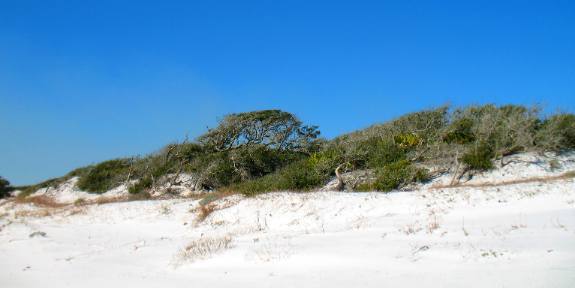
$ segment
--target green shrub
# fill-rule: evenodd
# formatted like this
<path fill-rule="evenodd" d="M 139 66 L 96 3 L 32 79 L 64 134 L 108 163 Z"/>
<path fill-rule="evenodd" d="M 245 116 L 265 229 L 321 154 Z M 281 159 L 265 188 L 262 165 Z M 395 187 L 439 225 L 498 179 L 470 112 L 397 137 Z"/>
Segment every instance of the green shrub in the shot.
<path fill-rule="evenodd" d="M 199 156 L 190 165 L 189 171 L 198 174 L 202 180 L 202 185 L 210 189 L 216 189 L 233 184 L 258 178 L 277 171 L 279 169 L 304 157 L 302 153 L 286 150 L 279 150 L 271 149 L 261 145 L 254 145 L 241 147 L 228 151 L 212 152 Z"/>
<path fill-rule="evenodd" d="M 506 105 L 498 107 L 494 105 L 484 105 L 482 106 L 472 106 L 457 110 L 453 113 L 451 133 L 446 133 L 447 140 L 453 140 L 455 143 L 477 145 L 483 143 L 489 143 L 494 155 L 499 157 L 535 148 L 535 135 L 539 120 L 538 116 L 539 110 L 537 107 L 531 108 L 515 105 Z"/>
<path fill-rule="evenodd" d="M 185 143 L 177 144 L 172 144 L 171 149 L 169 147 L 168 150 L 166 153 L 170 153 L 168 151 L 172 151 L 171 153 L 176 157 L 180 157 L 187 160 L 188 161 L 190 161 L 197 157 L 206 153 L 206 149 L 201 145 L 197 143 L 193 143 L 183 142 Z"/>
<path fill-rule="evenodd" d="M 151 188 L 153 184 L 153 179 L 149 176 L 145 176 L 137 181 L 137 182 L 133 184 L 128 187 L 128 191 L 130 194 L 134 194 L 141 193 Z"/>
<path fill-rule="evenodd" d="M 562 149 L 575 149 L 575 115 L 571 114 L 563 114 L 555 117 L 559 123 L 557 124 L 559 132 L 561 130 L 561 139 L 560 144 Z"/>
<path fill-rule="evenodd" d="M 394 136 L 394 141 L 396 145 L 403 149 L 412 149 L 416 147 L 421 144 L 422 144 L 423 140 L 420 136 L 413 132 L 409 133 L 404 133 Z"/>
<path fill-rule="evenodd" d="M 403 148 L 399 145 L 398 145 L 396 141 L 376 139 L 371 139 L 367 141 L 362 143 L 362 146 L 365 146 L 368 152 L 367 155 L 367 167 L 374 168 L 378 168 L 383 167 L 389 164 L 405 159 L 406 155 L 406 150 L 409 147 Z"/>
<path fill-rule="evenodd" d="M 0 176 L 0 199 L 6 197 L 8 197 L 13 189 L 11 186 L 9 181 Z"/>
<path fill-rule="evenodd" d="M 545 150 L 563 151 L 564 150 L 575 149 L 575 115 L 571 114 L 557 114 L 541 122 L 540 127 L 537 132 L 536 139 L 537 146 Z"/>
<path fill-rule="evenodd" d="M 377 191 L 389 191 L 400 188 L 410 183 L 427 181 L 429 177 L 425 169 L 415 168 L 412 164 L 405 160 L 401 160 L 387 165 L 377 171 L 377 178 L 373 186 Z"/>
<path fill-rule="evenodd" d="M 226 188 L 227 190 L 244 194 L 244 195 L 251 196 L 264 192 L 279 191 L 304 191 L 319 187 L 329 179 L 329 175 L 318 173 L 309 159 L 303 159 L 293 163 L 274 173 L 255 179 L 232 185 Z"/>
<path fill-rule="evenodd" d="M 446 133 L 443 137 L 443 140 L 447 143 L 467 144 L 475 141 L 476 138 L 473 132 L 473 126 L 474 124 L 472 120 L 468 118 L 464 118 L 455 121 L 451 124 Z"/>
<path fill-rule="evenodd" d="M 111 160 L 100 163 L 90 168 L 85 174 L 81 176 L 77 184 L 78 188 L 85 191 L 96 193 L 103 193 L 119 185 L 123 181 L 125 181 L 128 174 L 131 163 L 130 159 L 114 159 L 116 160 Z"/>
<path fill-rule="evenodd" d="M 235 168 L 240 175 L 241 180 L 247 180 L 263 176 L 276 171 L 277 169 L 297 160 L 303 156 L 299 153 L 286 150 L 274 150 L 258 144 L 257 146 L 245 147 L 231 151 L 229 157 Z"/>
<path fill-rule="evenodd" d="M 311 163 L 307 159 L 288 166 L 280 171 L 279 188 L 283 190 L 307 190 L 318 186 L 322 184 L 328 177 L 327 175 L 323 175 L 317 171 Z"/>
<path fill-rule="evenodd" d="M 426 169 L 416 167 L 408 161 L 404 160 L 400 160 L 395 162 L 386 164 L 385 166 L 381 167 L 376 170 L 376 180 L 372 183 L 362 183 L 356 187 L 356 191 L 380 191 L 385 192 L 401 188 L 409 184 L 419 182 L 425 182 L 429 180 L 429 175 Z"/>
<path fill-rule="evenodd" d="M 468 151 L 463 156 L 460 160 L 465 164 L 466 164 L 469 169 L 482 171 L 489 170 L 493 168 L 493 161 L 492 161 L 495 156 L 493 149 L 489 144 L 485 143 L 480 143 Z"/>
<path fill-rule="evenodd" d="M 199 184 L 210 190 L 220 188 L 241 181 L 241 174 L 234 168 L 234 164 L 229 157 L 229 152 L 224 151 L 220 152 L 209 153 L 196 158 L 190 165 L 190 172 L 197 174 L 201 180 Z"/>
<path fill-rule="evenodd" d="M 91 192 L 101 193 L 128 181 L 139 180 L 129 187 L 130 193 L 142 197 L 167 174 L 192 173 L 198 177 L 199 185 L 206 189 L 219 190 L 233 190 L 249 195 L 270 191 L 293 190 L 308 190 L 319 187 L 335 174 L 336 167 L 344 165 L 342 170 L 373 169 L 376 173 L 377 182 L 360 184 L 356 189 L 387 191 L 426 179 L 425 170 L 416 168 L 415 164 L 422 163 L 440 168 L 448 168 L 455 163 L 455 155 L 464 155 L 458 159 L 470 170 L 487 170 L 493 168 L 493 160 L 522 151 L 563 151 L 575 148 L 575 114 L 558 114 L 543 120 L 538 117 L 539 109 L 515 105 L 483 105 L 467 107 L 451 111 L 446 107 L 407 114 L 399 118 L 342 136 L 328 142 L 319 138 L 319 129 L 315 126 L 305 126 L 292 114 L 278 110 L 267 110 L 227 115 L 216 128 L 199 137 L 195 143 L 186 142 L 170 144 L 157 152 L 142 158 L 118 159 L 74 170 L 63 177 L 49 180 L 32 186 L 23 187 L 22 198 L 42 187 L 56 186 L 73 177 L 79 177 L 78 188 Z"/>
<path fill-rule="evenodd" d="M 335 145 L 331 145 L 320 151 L 312 154 L 309 158 L 309 164 L 318 174 L 323 175 L 332 175 L 338 165 L 347 161 L 346 157 L 345 152 L 341 147 Z"/>

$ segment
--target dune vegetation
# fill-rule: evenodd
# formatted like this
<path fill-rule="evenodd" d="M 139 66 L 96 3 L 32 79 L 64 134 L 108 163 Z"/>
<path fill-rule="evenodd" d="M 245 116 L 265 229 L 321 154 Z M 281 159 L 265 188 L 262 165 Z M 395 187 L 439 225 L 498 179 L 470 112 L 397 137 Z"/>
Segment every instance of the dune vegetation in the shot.
<path fill-rule="evenodd" d="M 496 164 L 505 165 L 504 157 L 515 153 L 532 151 L 539 152 L 555 151 L 559 153 L 575 148 L 575 115 L 566 113 L 542 116 L 539 108 L 514 105 L 485 105 L 459 108 L 442 107 L 408 114 L 398 118 L 328 140 L 321 137 L 319 127 L 302 123 L 294 114 L 278 110 L 266 110 L 226 115 L 218 125 L 192 141 L 187 140 L 170 144 L 150 155 L 115 159 L 76 169 L 65 176 L 27 187 L 20 187 L 20 197 L 25 197 L 40 188 L 57 185 L 73 177 L 79 177 L 78 188 L 87 192 L 102 193 L 125 183 L 130 193 L 145 198 L 151 189 L 177 178 L 181 173 L 194 175 L 196 189 L 253 195 L 273 191 L 307 191 L 321 188 L 331 179 L 341 179 L 335 189 L 354 191 L 390 191 L 428 180 L 448 170 L 455 171 L 455 180 L 475 171 L 491 170 Z M 340 174 L 359 170 L 368 171 L 371 176 L 357 183 L 344 183 Z"/>

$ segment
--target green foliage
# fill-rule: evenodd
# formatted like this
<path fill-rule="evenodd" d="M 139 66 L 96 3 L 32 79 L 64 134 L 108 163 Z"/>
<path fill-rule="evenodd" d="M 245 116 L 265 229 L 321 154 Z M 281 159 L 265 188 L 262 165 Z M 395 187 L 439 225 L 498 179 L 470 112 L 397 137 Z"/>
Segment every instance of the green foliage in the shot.
<path fill-rule="evenodd" d="M 356 188 L 359 191 L 381 191 L 385 192 L 400 188 L 412 183 L 429 181 L 429 175 L 427 170 L 416 167 L 407 160 L 401 160 L 387 164 L 376 170 L 376 180 L 372 183 L 363 183 Z"/>
<path fill-rule="evenodd" d="M 289 163 L 301 158 L 301 155 L 297 153 L 284 150 L 273 150 L 259 144 L 258 146 L 246 147 L 230 151 L 229 158 L 237 172 L 242 180 L 246 180 L 260 177 L 273 172 Z"/>
<path fill-rule="evenodd" d="M 535 148 L 535 135 L 539 120 L 538 115 L 539 109 L 513 105 L 507 105 L 499 107 L 492 105 L 485 105 L 483 106 L 471 106 L 464 109 L 457 110 L 453 113 L 452 125 L 456 126 L 447 135 L 448 140 L 455 140 L 452 142 L 463 144 L 470 144 L 471 147 L 476 146 L 480 143 L 483 145 L 489 145 L 495 156 L 503 156 L 526 150 Z"/>
<path fill-rule="evenodd" d="M 316 187 L 321 184 L 328 179 L 327 175 L 323 175 L 318 171 L 315 168 L 307 159 L 300 161 L 288 166 L 284 169 L 280 171 L 280 177 L 279 181 L 280 189 L 285 190 L 307 190 Z"/>
<path fill-rule="evenodd" d="M 474 142 L 476 138 L 473 132 L 473 126 L 474 124 L 472 120 L 468 118 L 463 118 L 455 121 L 446 129 L 448 129 L 446 133 L 443 137 L 443 140 L 448 143 L 466 144 Z"/>
<path fill-rule="evenodd" d="M 230 184 L 240 182 L 241 180 L 241 175 L 234 167 L 229 157 L 229 153 L 225 152 L 220 152 L 213 154 L 209 154 L 202 158 L 204 164 L 199 166 L 198 172 L 203 180 L 202 185 L 209 189 L 215 189 L 226 186 Z"/>
<path fill-rule="evenodd" d="M 361 143 L 360 145 L 368 151 L 367 156 L 367 167 L 374 168 L 378 168 L 383 167 L 391 163 L 399 161 L 406 158 L 406 150 L 409 147 L 403 148 L 394 141 L 389 140 L 373 139 L 369 140 Z"/>
<path fill-rule="evenodd" d="M 575 114 L 558 114 L 545 119 L 540 118 L 538 109 L 515 105 L 483 105 L 462 108 L 451 111 L 446 107 L 407 114 L 391 121 L 348 134 L 327 142 L 319 138 L 319 131 L 317 126 L 306 126 L 292 114 L 278 110 L 266 110 L 226 115 L 220 122 L 218 126 L 199 137 L 195 143 L 172 143 L 156 153 L 143 157 L 112 160 L 74 170 L 65 176 L 24 188 L 23 197 L 41 188 L 59 185 L 72 177 L 79 177 L 78 186 L 83 190 L 99 193 L 104 192 L 121 184 L 136 180 L 128 189 L 135 197 L 146 198 L 150 189 L 168 179 L 166 175 L 192 173 L 198 177 L 198 184 L 207 190 L 230 190 L 250 195 L 270 191 L 295 190 L 310 190 L 321 186 L 334 176 L 336 167 L 345 167 L 342 172 L 359 169 L 372 169 L 377 175 L 375 183 L 362 183 L 357 189 L 387 191 L 427 179 L 427 170 L 416 168 L 420 165 L 448 168 L 456 162 L 456 155 L 464 155 L 458 159 L 470 170 L 487 170 L 493 168 L 493 160 L 522 151 L 563 151 L 575 148 Z"/>
<path fill-rule="evenodd" d="M 272 174 L 269 174 L 263 177 L 240 183 L 228 187 L 227 190 L 241 193 L 248 196 L 252 196 L 260 193 L 274 191 L 305 191 L 317 187 L 326 182 L 329 178 L 329 176 L 321 173 L 315 168 L 313 163 L 308 159 L 302 159 L 302 160 L 295 162 Z"/>
<path fill-rule="evenodd" d="M 140 179 L 135 183 L 129 186 L 127 191 L 131 194 L 136 194 L 145 192 L 145 191 L 153 186 L 153 181 L 151 176 L 147 175 Z"/>
<path fill-rule="evenodd" d="M 188 171 L 200 175 L 202 186 L 209 189 L 216 189 L 236 183 L 252 180 L 275 172 L 279 169 L 319 150 L 321 142 L 318 138 L 320 133 L 316 126 L 305 126 L 292 114 L 278 110 L 263 110 L 259 111 L 226 115 L 216 128 L 210 130 L 205 134 L 199 137 L 198 141 L 203 148 L 201 154 L 194 155 L 194 159 L 189 161 Z"/>
<path fill-rule="evenodd" d="M 418 135 L 422 144 L 426 143 L 430 141 L 435 141 L 434 139 L 439 138 L 441 131 L 445 126 L 448 120 L 448 107 L 440 107 L 440 108 L 411 113 L 405 115 L 383 124 L 377 124 L 368 128 L 337 137 L 335 141 L 347 146 L 362 142 L 371 138 L 388 139 L 394 139 L 395 136 L 402 134 L 410 134 L 414 133 Z"/>
<path fill-rule="evenodd" d="M 85 174 L 81 176 L 77 184 L 77 187 L 85 191 L 96 193 L 103 193 L 119 185 L 127 177 L 131 163 L 130 159 L 116 159 L 103 162 L 96 165 L 87 170 Z"/>
<path fill-rule="evenodd" d="M 571 114 L 557 114 L 541 122 L 540 127 L 537 132 L 536 139 L 536 143 L 544 150 L 564 151 L 563 150 L 575 149 L 575 115 Z"/>
<path fill-rule="evenodd" d="M 562 114 L 556 116 L 552 118 L 552 121 L 556 122 L 557 130 L 560 131 L 559 135 L 561 139 L 560 142 L 560 149 L 575 149 L 575 115 L 571 114 Z"/>
<path fill-rule="evenodd" d="M 216 128 L 210 130 L 205 134 L 199 137 L 198 141 L 206 147 L 215 151 L 222 151 L 234 149 L 244 146 L 257 145 L 262 145 L 271 149 L 297 151 L 309 153 L 316 148 L 315 141 L 318 137 L 320 133 L 317 126 L 304 126 L 300 120 L 296 118 L 293 114 L 279 110 L 262 110 L 258 111 L 226 115 Z"/>
<path fill-rule="evenodd" d="M 418 135 L 412 132 L 413 133 L 405 133 L 399 134 L 394 137 L 395 144 L 397 144 L 400 148 L 405 149 L 411 149 L 416 147 L 422 143 L 422 138 Z"/>
<path fill-rule="evenodd" d="M 332 175 L 338 165 L 346 161 L 346 156 L 344 151 L 340 146 L 331 145 L 320 151 L 312 154 L 308 160 L 310 167 L 315 170 L 318 174 L 323 175 Z"/>
<path fill-rule="evenodd" d="M 13 189 L 11 186 L 9 181 L 0 176 L 0 198 L 8 197 Z"/>
<path fill-rule="evenodd" d="M 298 160 L 303 158 L 304 154 L 293 151 L 272 149 L 262 145 L 251 145 L 236 148 L 232 150 L 207 153 L 198 157 L 190 163 L 188 170 L 193 173 L 199 174 L 202 181 L 202 185 L 209 189 L 217 189 L 231 184 L 249 180 L 263 176 L 272 173 L 285 166 Z"/>
<path fill-rule="evenodd" d="M 492 161 L 495 156 L 495 154 L 492 148 L 493 147 L 486 143 L 480 143 L 472 148 L 466 153 L 465 153 L 461 159 L 462 162 L 466 164 L 469 169 L 476 170 L 483 170 L 481 171 L 489 170 L 493 168 L 493 161 Z"/>

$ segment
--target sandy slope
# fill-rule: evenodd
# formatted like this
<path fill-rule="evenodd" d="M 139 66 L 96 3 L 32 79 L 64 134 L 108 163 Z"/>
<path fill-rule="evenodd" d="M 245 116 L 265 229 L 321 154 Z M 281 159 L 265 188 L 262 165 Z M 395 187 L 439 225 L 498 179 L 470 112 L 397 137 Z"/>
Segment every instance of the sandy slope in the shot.
<path fill-rule="evenodd" d="M 72 206 L 53 210 L 49 216 L 36 207 L 0 203 L 0 287 L 120 287 L 231 287 L 424 287 L 575 287 L 575 180 L 569 178 L 490 187 L 470 187 L 435 189 L 428 185 L 417 191 L 388 193 L 273 193 L 249 199 L 234 196 L 217 203 L 220 208 L 201 223 L 197 223 L 197 201 L 186 199 L 119 203 L 78 207 Z M 536 176 L 554 176 L 573 168 L 575 156 L 561 159 L 562 169 L 553 172 L 539 161 L 521 162 L 477 177 L 473 183 L 493 183 Z M 37 231 L 46 232 L 45 236 L 29 237 Z"/>

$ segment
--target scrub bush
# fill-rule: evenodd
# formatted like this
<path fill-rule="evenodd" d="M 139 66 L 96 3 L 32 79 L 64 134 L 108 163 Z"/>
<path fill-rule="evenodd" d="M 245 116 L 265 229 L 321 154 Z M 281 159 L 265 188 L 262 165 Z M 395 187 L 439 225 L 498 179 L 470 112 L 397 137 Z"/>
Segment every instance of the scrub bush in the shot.
<path fill-rule="evenodd" d="M 483 171 L 492 169 L 494 167 L 493 162 L 493 158 L 495 157 L 495 153 L 490 145 L 486 143 L 481 143 L 474 147 L 467 152 L 461 159 L 462 162 L 467 165 L 468 168 L 472 170 L 478 170 Z"/>
<path fill-rule="evenodd" d="M 86 173 L 80 177 L 77 186 L 82 190 L 95 193 L 103 193 L 117 186 L 126 179 L 131 165 L 131 159 L 115 159 L 100 163 L 88 169 Z"/>

